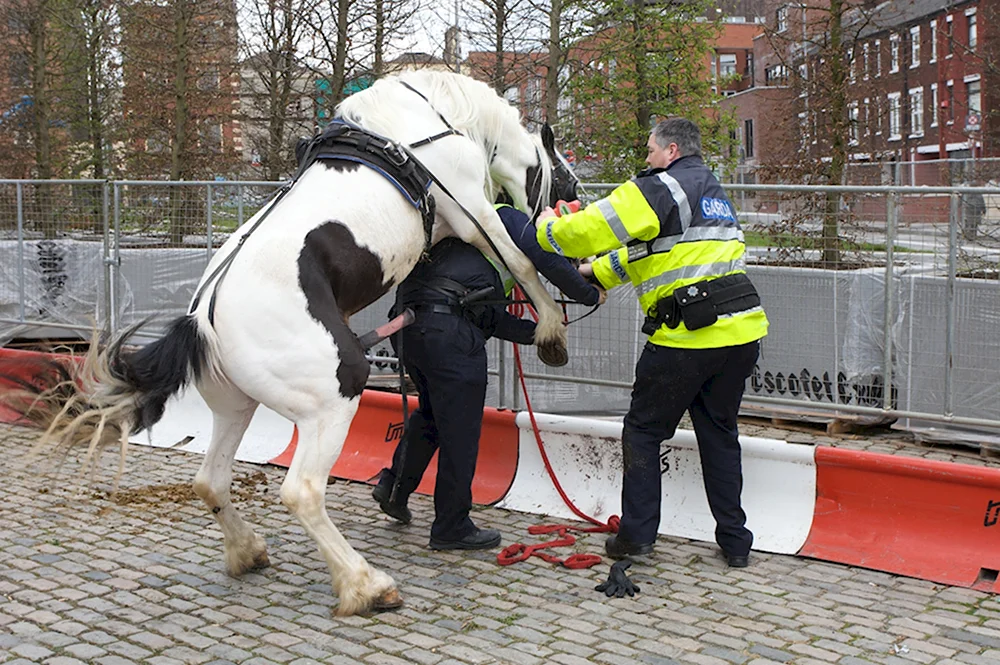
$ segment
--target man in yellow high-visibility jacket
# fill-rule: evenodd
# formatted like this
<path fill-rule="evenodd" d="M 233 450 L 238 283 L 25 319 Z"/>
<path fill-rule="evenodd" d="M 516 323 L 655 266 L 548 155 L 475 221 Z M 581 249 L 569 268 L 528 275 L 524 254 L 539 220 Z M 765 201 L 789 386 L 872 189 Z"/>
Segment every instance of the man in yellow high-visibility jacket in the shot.
<path fill-rule="evenodd" d="M 660 521 L 661 477 L 659 455 L 661 442 L 672 437 L 684 412 L 689 410 L 698 442 L 708 501 L 717 524 L 716 538 L 729 565 L 745 568 L 753 540 L 741 505 L 742 473 L 737 418 L 745 383 L 757 360 L 760 340 L 767 334 L 768 322 L 757 293 L 745 272 L 745 240 L 728 196 L 701 158 L 701 134 L 693 121 L 677 118 L 659 122 L 649 136 L 647 163 L 651 167 L 579 212 L 558 217 L 547 209 L 537 222 L 537 238 L 543 249 L 576 258 L 605 254 L 580 269 L 607 289 L 629 282 L 635 287 L 646 321 L 642 331 L 650 337 L 637 364 L 630 408 L 624 420 L 622 514 L 619 533 L 606 542 L 607 553 L 614 558 L 652 553 Z"/>

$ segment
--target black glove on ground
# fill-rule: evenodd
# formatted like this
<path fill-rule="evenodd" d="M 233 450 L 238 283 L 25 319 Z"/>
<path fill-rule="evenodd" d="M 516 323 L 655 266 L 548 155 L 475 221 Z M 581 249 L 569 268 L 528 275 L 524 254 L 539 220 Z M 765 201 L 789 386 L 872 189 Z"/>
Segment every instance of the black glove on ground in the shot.
<path fill-rule="evenodd" d="M 608 597 L 613 597 L 622 598 L 627 594 L 631 597 L 640 592 L 639 587 L 634 584 L 629 578 L 625 572 L 633 563 L 629 560 L 623 560 L 612 564 L 609 576 L 607 581 L 595 587 L 595 590 L 602 592 Z"/>

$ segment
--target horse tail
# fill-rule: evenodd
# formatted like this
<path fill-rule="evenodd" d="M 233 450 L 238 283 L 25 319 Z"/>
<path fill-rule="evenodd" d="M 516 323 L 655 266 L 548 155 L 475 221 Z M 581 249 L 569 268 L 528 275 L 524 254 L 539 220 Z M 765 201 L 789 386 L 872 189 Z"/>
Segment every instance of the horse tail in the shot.
<path fill-rule="evenodd" d="M 193 315 L 185 315 L 174 320 L 163 337 L 143 347 L 129 347 L 127 342 L 145 322 L 133 325 L 103 347 L 96 332 L 88 352 L 81 362 L 50 361 L 45 376 L 34 382 L 18 382 L 23 389 L 7 397 L 5 403 L 16 410 L 27 420 L 46 429 L 38 447 L 68 451 L 83 444 L 89 447 L 83 466 L 89 465 L 94 453 L 114 441 L 120 442 L 123 460 L 129 436 L 150 428 L 163 417 L 168 399 L 187 385 L 193 379 L 197 381 L 214 362 L 210 357 L 211 347 Z"/>

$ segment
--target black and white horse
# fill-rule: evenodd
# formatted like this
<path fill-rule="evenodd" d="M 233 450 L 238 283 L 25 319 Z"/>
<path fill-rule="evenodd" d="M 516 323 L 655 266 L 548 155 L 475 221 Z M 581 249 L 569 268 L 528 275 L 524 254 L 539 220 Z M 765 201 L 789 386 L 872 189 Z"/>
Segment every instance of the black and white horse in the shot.
<path fill-rule="evenodd" d="M 347 324 L 350 316 L 375 301 L 410 273 L 426 247 L 421 215 L 384 176 L 364 166 L 321 160 L 306 168 L 287 195 L 271 203 L 267 218 L 249 235 L 264 208 L 221 247 L 207 268 L 191 313 L 174 321 L 165 337 L 138 350 L 125 348 L 125 335 L 99 351 L 95 344 L 84 366 L 81 393 L 66 402 L 65 390 L 51 403 L 45 440 L 54 445 L 90 444 L 92 452 L 104 439 L 120 441 L 123 450 L 129 436 L 159 421 L 167 399 L 191 380 L 214 414 L 213 438 L 193 486 L 222 527 L 227 570 L 234 576 L 269 563 L 264 541 L 236 511 L 230 499 L 231 469 L 235 453 L 258 405 L 262 403 L 297 424 L 299 445 L 281 488 L 281 499 L 317 544 L 328 565 L 342 616 L 401 603 L 393 579 L 371 566 L 344 538 L 327 515 L 324 496 L 330 471 L 342 449 L 370 370 L 362 348 Z M 437 205 L 432 241 L 454 234 L 497 259 L 493 249 L 457 204 L 471 212 L 540 312 L 535 344 L 565 349 L 565 332 L 560 310 L 542 286 L 530 262 L 515 248 L 492 204 L 501 186 L 521 209 L 538 211 L 558 198 L 575 199 L 576 180 L 554 148 L 551 130 L 545 127 L 540 137 L 524 130 L 516 110 L 484 84 L 456 74 L 423 71 L 385 79 L 345 100 L 337 116 L 407 146 L 440 134 L 448 123 L 456 132 L 414 148 L 414 153 L 455 199 L 432 187 Z"/>

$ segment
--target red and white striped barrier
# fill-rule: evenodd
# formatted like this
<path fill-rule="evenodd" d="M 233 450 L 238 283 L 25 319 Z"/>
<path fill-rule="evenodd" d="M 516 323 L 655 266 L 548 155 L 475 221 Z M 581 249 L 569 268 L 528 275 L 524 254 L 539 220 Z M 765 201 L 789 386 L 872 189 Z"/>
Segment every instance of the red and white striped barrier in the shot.
<path fill-rule="evenodd" d="M 1000 470 L 825 447 L 810 447 L 777 440 L 742 437 L 744 477 L 743 501 L 757 550 L 812 557 L 950 584 L 1000 592 Z M 558 517 L 572 517 L 544 469 L 527 415 L 486 409 L 473 496 L 478 503 Z M 583 512 L 603 520 L 620 511 L 621 455 L 621 422 L 536 414 L 543 444 L 562 487 Z M 708 541 L 714 540 L 714 525 L 705 498 L 694 433 L 680 430 L 664 447 L 661 534 Z M 402 429 L 402 410 L 398 395 L 366 390 L 343 451 L 331 473 L 340 478 L 369 482 L 388 463 Z M 211 436 L 211 414 L 194 390 L 170 402 L 164 418 L 148 437 L 140 434 L 135 443 L 204 452 Z M 262 406 L 256 414 L 237 456 L 238 460 L 289 464 L 296 444 L 294 425 Z M 18 388 L 19 383 L 49 381 L 49 355 L 0 349 L 0 391 Z M 435 468 L 433 463 L 418 491 L 432 493 Z M 14 414 L 0 408 L 0 422 L 12 422 Z"/>

